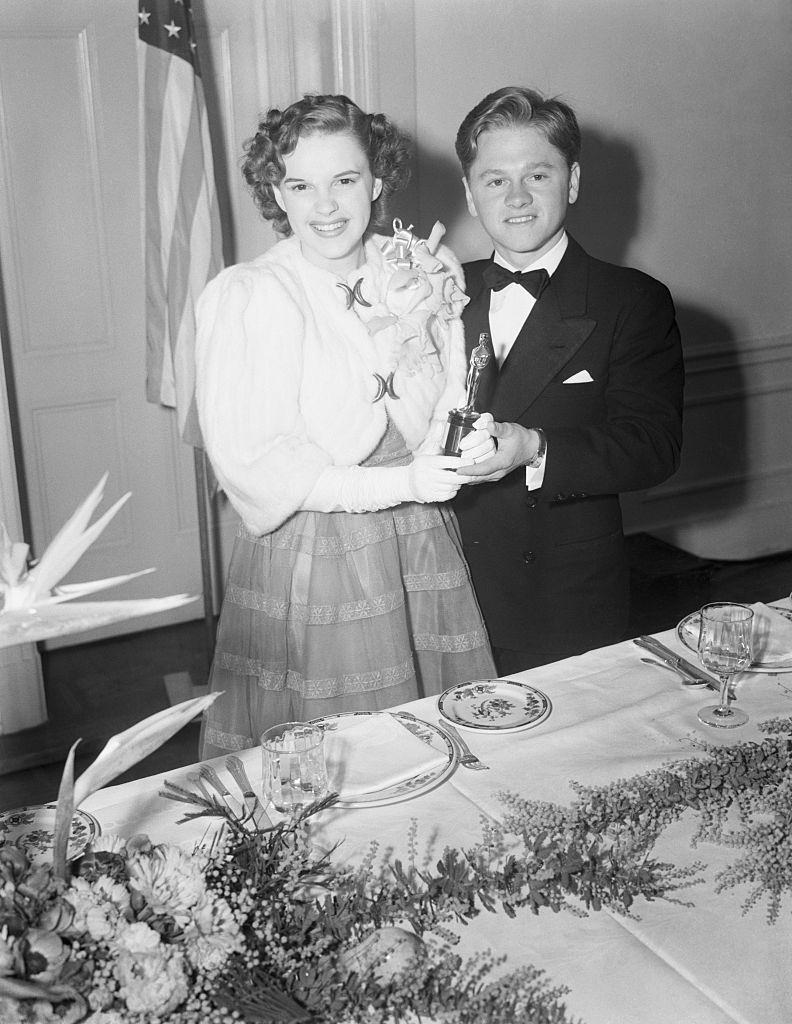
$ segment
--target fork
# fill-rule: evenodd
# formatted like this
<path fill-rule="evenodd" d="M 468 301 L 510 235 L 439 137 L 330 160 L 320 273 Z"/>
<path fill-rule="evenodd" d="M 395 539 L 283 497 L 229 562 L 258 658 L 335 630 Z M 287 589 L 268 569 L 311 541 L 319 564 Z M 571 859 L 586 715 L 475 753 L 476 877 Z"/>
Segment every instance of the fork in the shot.
<path fill-rule="evenodd" d="M 210 765 L 202 764 L 199 769 L 199 774 L 201 778 L 218 792 L 227 807 L 236 818 L 240 819 L 245 816 L 245 811 L 241 804 L 233 798 L 231 793 L 214 768 Z"/>
<path fill-rule="evenodd" d="M 254 791 L 241 759 L 233 754 L 224 759 L 226 767 L 242 793 L 247 808 L 257 828 L 270 828 L 272 824 L 261 802 Z"/>
<path fill-rule="evenodd" d="M 464 767 L 474 770 L 489 770 L 489 766 L 483 763 L 470 749 L 467 744 L 458 731 L 453 725 L 444 723 L 443 727 L 454 739 L 458 745 L 461 751 L 460 762 Z"/>

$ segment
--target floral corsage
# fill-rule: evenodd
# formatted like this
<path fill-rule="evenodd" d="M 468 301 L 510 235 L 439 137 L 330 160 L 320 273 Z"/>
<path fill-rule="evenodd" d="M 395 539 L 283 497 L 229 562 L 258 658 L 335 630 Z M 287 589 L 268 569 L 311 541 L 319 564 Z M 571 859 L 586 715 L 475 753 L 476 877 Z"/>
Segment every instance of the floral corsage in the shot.
<path fill-rule="evenodd" d="M 461 269 L 450 251 L 439 245 L 446 229 L 437 221 L 428 239 L 419 239 L 396 218 L 393 237 L 374 236 L 383 258 L 377 263 L 370 261 L 359 271 L 355 283 L 347 288 L 349 305 L 364 323 L 378 347 L 383 365 L 410 377 L 420 372 L 433 376 L 442 371 L 450 321 L 459 318 L 468 300 L 461 287 L 462 277 Z"/>

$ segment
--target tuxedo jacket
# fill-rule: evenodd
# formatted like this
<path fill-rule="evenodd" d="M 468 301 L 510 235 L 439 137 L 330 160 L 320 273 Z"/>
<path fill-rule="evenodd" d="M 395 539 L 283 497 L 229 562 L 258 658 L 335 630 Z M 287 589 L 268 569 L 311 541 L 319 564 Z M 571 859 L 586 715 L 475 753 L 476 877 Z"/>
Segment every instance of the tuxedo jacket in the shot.
<path fill-rule="evenodd" d="M 673 303 L 666 287 L 644 273 L 593 259 L 571 238 L 563 258 L 525 322 L 500 371 L 493 358 L 481 377 L 476 405 L 499 421 L 544 429 L 548 443 L 542 487 L 528 491 L 523 468 L 515 470 L 496 483 L 463 486 L 454 502 L 465 552 L 493 646 L 533 652 L 549 661 L 623 639 L 627 627 L 629 591 L 619 492 L 646 489 L 668 478 L 678 467 L 682 435 L 683 362 Z M 469 303 L 463 313 L 468 354 L 489 325 L 489 290 L 481 281 L 487 259 L 464 265 Z M 563 383 L 585 370 L 592 379 L 583 383 Z"/>

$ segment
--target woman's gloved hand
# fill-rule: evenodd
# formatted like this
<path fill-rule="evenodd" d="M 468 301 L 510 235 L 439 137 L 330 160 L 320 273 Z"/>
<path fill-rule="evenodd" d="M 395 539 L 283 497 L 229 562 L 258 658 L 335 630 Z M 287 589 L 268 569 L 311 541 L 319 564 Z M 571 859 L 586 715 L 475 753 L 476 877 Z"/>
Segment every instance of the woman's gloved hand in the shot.
<path fill-rule="evenodd" d="M 452 456 L 423 454 L 416 456 L 409 467 L 409 483 L 412 500 L 424 503 L 429 502 L 444 502 L 454 497 L 463 483 L 453 471 L 472 464 L 469 459 Z"/>

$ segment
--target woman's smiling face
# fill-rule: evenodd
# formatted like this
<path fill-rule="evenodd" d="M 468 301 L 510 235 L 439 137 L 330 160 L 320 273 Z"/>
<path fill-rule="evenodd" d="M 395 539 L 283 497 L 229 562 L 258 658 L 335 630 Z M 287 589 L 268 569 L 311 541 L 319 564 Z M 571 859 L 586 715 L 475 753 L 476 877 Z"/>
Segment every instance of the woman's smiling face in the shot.
<path fill-rule="evenodd" d="M 293 232 L 299 240 L 303 256 L 311 263 L 344 277 L 363 263 L 363 236 L 370 222 L 372 202 L 380 195 L 382 181 L 372 175 L 367 155 L 355 137 L 346 133 L 308 135 L 300 138 L 293 152 L 283 157 L 285 175 L 274 191 L 277 202 L 287 215 Z"/>

